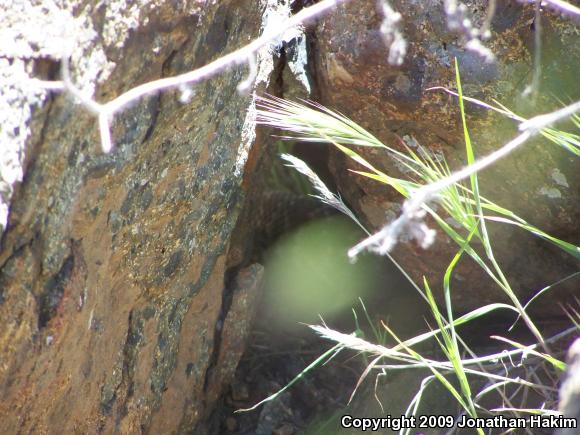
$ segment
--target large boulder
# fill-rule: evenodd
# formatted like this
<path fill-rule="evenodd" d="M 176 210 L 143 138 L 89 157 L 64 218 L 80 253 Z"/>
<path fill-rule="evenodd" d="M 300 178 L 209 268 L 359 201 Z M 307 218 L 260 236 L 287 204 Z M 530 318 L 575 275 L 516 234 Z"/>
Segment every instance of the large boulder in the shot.
<path fill-rule="evenodd" d="M 521 95 L 532 80 L 535 30 L 533 9 L 514 2 L 500 2 L 491 25 L 491 38 L 486 46 L 496 55 L 491 63 L 478 53 L 468 50 L 459 35 L 449 30 L 442 1 L 412 2 L 391 2 L 402 17 L 401 30 L 409 46 L 402 65 L 390 65 L 388 48 L 380 31 L 382 17 L 373 0 L 348 3 L 318 24 L 312 53 L 319 103 L 344 114 L 366 128 L 391 147 L 404 151 L 402 141 L 412 148 L 418 144 L 429 150 L 436 158 L 444 156 L 452 168 L 461 168 L 466 162 L 462 127 L 457 98 L 428 88 L 439 86 L 455 89 L 454 57 L 458 60 L 465 94 L 493 104 L 494 98 L 524 116 L 549 112 L 560 105 L 553 95 L 576 100 L 580 97 L 576 68 L 580 59 L 580 46 L 572 21 L 542 12 L 541 81 L 536 103 Z M 580 232 L 577 158 L 548 140 L 529 141 L 522 149 L 480 174 L 480 186 L 484 196 L 510 210 L 546 232 L 578 245 Z M 543 287 L 556 282 L 578 270 L 578 261 L 547 243 L 516 227 L 488 222 L 494 251 L 501 266 L 521 302 L 525 303 Z M 371 229 L 376 230 L 399 215 L 402 197 L 392 189 L 349 171 L 362 168 L 337 150 L 332 154 L 330 166 L 340 192 Z M 419 284 L 425 275 L 442 305 L 442 276 L 459 247 L 439 229 L 435 243 L 425 251 L 411 241 L 400 243 L 393 256 Z M 452 300 L 455 310 L 465 312 L 487 303 L 507 300 L 501 289 L 465 254 L 454 272 Z M 484 156 L 518 135 L 515 123 L 497 114 L 468 104 L 468 123 L 477 156 Z M 404 178 L 408 176 L 385 150 L 359 147 L 356 151 L 387 174 Z M 571 301 L 580 281 L 577 277 L 552 289 L 549 294 L 562 302 Z M 544 316 L 564 315 L 559 304 L 543 304 L 541 298 L 529 309 Z M 469 13 L 477 27 L 485 19 L 487 1 L 470 2 Z M 433 229 L 437 227 L 433 221 L 428 222 Z"/>
<path fill-rule="evenodd" d="M 171 1 L 127 7 L 121 2 L 77 2 L 69 11 L 23 3 L 2 12 L 7 18 L 3 25 L 16 45 L 1 47 L 8 59 L 2 73 L 19 80 L 4 80 L 3 102 L 21 122 L 9 133 L 23 173 L 22 182 L 3 188 L 4 200 L 12 194 L 0 252 L 0 433 L 168 433 L 192 431 L 207 414 L 235 369 L 242 352 L 261 274 L 254 266 L 242 275 L 245 287 L 224 301 L 227 246 L 241 206 L 244 164 L 254 142 L 254 126 L 247 117 L 253 98 L 236 90 L 248 71 L 243 65 L 196 86 L 189 102 L 180 103 L 178 91 L 150 95 L 114 117 L 112 134 L 116 147 L 110 155 L 101 153 L 96 118 L 65 94 L 46 96 L 22 75 L 58 80 L 58 60 L 68 44 L 72 52 L 72 77 L 85 93 L 105 102 L 140 83 L 190 71 L 240 47 L 260 35 L 264 14 L 274 6 L 250 0 L 201 3 L 195 0 L 176 6 Z M 265 61 L 260 78 L 256 85 L 264 86 L 271 71 Z M 50 29 L 38 39 L 38 28 Z M 30 118 L 30 103 L 37 107 Z"/>

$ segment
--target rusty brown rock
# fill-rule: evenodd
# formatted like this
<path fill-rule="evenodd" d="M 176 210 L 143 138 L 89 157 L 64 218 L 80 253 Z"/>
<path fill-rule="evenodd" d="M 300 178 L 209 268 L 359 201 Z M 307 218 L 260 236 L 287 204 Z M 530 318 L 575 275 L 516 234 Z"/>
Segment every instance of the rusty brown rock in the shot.
<path fill-rule="evenodd" d="M 453 59 L 457 56 L 465 94 L 491 103 L 494 98 L 523 115 L 545 113 L 559 106 L 551 95 L 564 95 L 572 101 L 580 96 L 574 69 L 580 59 L 580 45 L 572 23 L 549 14 L 544 14 L 542 85 L 537 105 L 533 108 L 521 92 L 531 80 L 533 49 L 533 9 L 509 1 L 500 5 L 492 24 L 492 37 L 488 45 L 498 59 L 493 63 L 486 63 L 476 54 L 465 50 L 457 36 L 447 29 L 442 2 L 395 2 L 394 6 L 402 15 L 409 53 L 400 67 L 387 63 L 388 54 L 379 31 L 381 19 L 376 10 L 376 1 L 368 0 L 341 6 L 333 16 L 322 20 L 317 26 L 313 52 L 315 73 L 321 103 L 348 116 L 390 146 L 403 151 L 402 142 L 422 145 L 435 154 L 444 156 L 453 169 L 465 165 L 465 150 L 457 100 L 441 92 L 427 90 L 435 85 L 455 89 Z M 578 192 L 580 173 L 571 154 L 546 140 L 537 140 L 480 175 L 480 187 L 486 197 L 511 210 L 542 230 L 578 245 L 580 199 Z M 492 245 L 498 260 L 523 304 L 541 289 L 578 270 L 578 263 L 567 254 L 517 228 L 489 222 Z M 360 167 L 337 151 L 331 156 L 331 171 L 341 193 L 368 225 L 376 230 L 399 214 L 402 197 L 393 190 L 349 171 Z M 439 229 L 436 243 L 427 251 L 410 242 L 403 241 L 395 250 L 394 256 L 418 283 L 426 276 L 442 304 L 442 276 L 459 247 Z M 463 258 L 457 266 L 452 287 L 454 309 L 464 312 L 490 302 L 507 301 L 500 289 L 471 259 Z M 498 115 L 468 105 L 468 122 L 477 157 L 485 155 L 518 135 L 514 124 Z M 404 178 L 406 174 L 383 150 L 360 147 L 357 152 L 387 174 Z M 560 302 L 570 302 L 580 282 L 576 279 L 552 289 L 550 295 Z M 530 309 L 543 316 L 564 315 L 558 303 L 545 304 L 540 301 Z M 470 2 L 470 12 L 480 23 L 484 16 L 487 2 Z"/>
<path fill-rule="evenodd" d="M 237 272 L 226 297 L 231 299 L 223 325 L 221 325 L 221 342 L 217 350 L 218 354 L 216 362 L 208 376 L 208 390 L 215 396 L 207 398 L 211 401 L 216 401 L 222 385 L 229 385 L 233 378 L 237 365 L 245 350 L 246 343 L 250 332 L 253 316 L 258 304 L 262 283 L 264 267 L 258 264 L 254 264 Z"/>
<path fill-rule="evenodd" d="M 34 115 L 26 157 L 26 176 L 13 195 L 9 225 L 2 237 L 0 264 L 0 433 L 163 433 L 189 432 L 210 412 L 224 382 L 207 383 L 208 369 L 215 361 L 216 328 L 222 309 L 227 246 L 243 197 L 242 178 L 233 172 L 241 140 L 240 134 L 251 99 L 235 90 L 245 71 L 240 67 L 197 86 L 192 100 L 185 105 L 178 102 L 174 91 L 146 98 L 115 118 L 113 134 L 117 149 L 105 156 L 100 151 L 95 118 L 62 94 L 49 99 Z M 129 32 L 123 48 L 108 46 L 108 57 L 117 64 L 108 80 L 97 88 L 96 97 L 103 102 L 140 83 L 189 71 L 233 50 L 259 34 L 263 12 L 256 1 L 213 1 L 202 8 L 197 0 L 179 10 L 169 1 L 156 8 L 143 8 L 137 28 Z M 94 1 L 83 10 L 99 29 L 106 17 Z M 250 302 L 237 308 L 237 319 L 242 320 Z M 226 372 L 236 366 L 240 351 L 230 358 Z"/>

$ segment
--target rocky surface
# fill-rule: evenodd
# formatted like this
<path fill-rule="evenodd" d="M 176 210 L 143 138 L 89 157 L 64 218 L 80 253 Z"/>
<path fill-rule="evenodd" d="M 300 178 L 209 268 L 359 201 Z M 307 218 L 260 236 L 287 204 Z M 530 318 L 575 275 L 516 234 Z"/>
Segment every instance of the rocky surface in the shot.
<path fill-rule="evenodd" d="M 534 25 L 533 8 L 523 7 L 515 2 L 500 2 L 491 27 L 492 37 L 487 45 L 497 57 L 491 64 L 475 52 L 465 50 L 460 36 L 449 30 L 441 1 L 393 2 L 393 6 L 403 17 L 403 32 L 408 43 L 407 54 L 401 66 L 390 65 L 380 29 L 382 19 L 373 0 L 344 5 L 335 15 L 322 20 L 317 27 L 313 51 L 318 102 L 344 114 L 369 130 L 388 145 L 403 151 L 402 141 L 412 148 L 424 145 L 436 158 L 443 156 L 452 168 L 459 168 L 465 164 L 465 149 L 457 99 L 429 88 L 440 85 L 455 90 L 454 57 L 458 60 L 465 94 L 490 103 L 495 99 L 523 116 L 547 112 L 559 106 L 553 95 L 563 94 L 573 101 L 580 97 L 574 70 L 580 59 L 579 38 L 570 21 L 543 13 L 541 89 L 535 106 L 522 93 L 532 80 Z M 578 192 L 580 173 L 573 155 L 546 140 L 537 140 L 481 174 L 480 184 L 483 195 L 556 237 L 578 244 L 580 199 Z M 507 225 L 490 223 L 490 234 L 497 258 L 523 304 L 542 288 L 578 270 L 577 261 L 545 242 Z M 359 167 L 339 152 L 333 152 L 331 170 L 341 193 L 371 228 L 377 229 L 398 216 L 402 199 L 394 190 L 348 171 Z M 435 244 L 425 251 L 412 242 L 400 243 L 393 255 L 418 282 L 427 276 L 432 288 L 441 289 L 444 272 L 458 247 L 439 229 Z M 453 305 L 457 311 L 465 312 L 487 303 L 506 300 L 501 291 L 473 261 L 464 257 L 454 272 Z M 468 122 L 477 157 L 485 155 L 517 136 L 515 124 L 496 114 L 468 105 Z M 358 152 L 378 168 L 391 175 L 405 177 L 399 166 L 382 149 L 360 148 Z M 570 302 L 580 283 L 576 278 L 550 292 L 561 301 Z M 477 26 L 484 20 L 487 2 L 469 2 L 469 13 Z M 540 304 L 530 306 L 535 313 L 547 316 L 564 314 L 558 304 Z"/>
<path fill-rule="evenodd" d="M 248 193 L 255 194 L 260 168 L 268 167 L 267 133 L 247 129 L 252 98 L 236 91 L 247 69 L 238 67 L 193 88 L 190 101 L 180 102 L 177 90 L 150 96 L 116 117 L 112 129 L 116 148 L 112 154 L 101 154 L 95 118 L 62 94 L 41 99 L 44 93 L 19 91 L 19 121 L 2 118 L 2 140 L 11 140 L 9 184 L 3 171 L 0 190 L 4 202 L 10 197 L 10 215 L 0 202 L 0 223 L 3 227 L 0 254 L 0 433 L 202 433 L 210 429 L 207 422 L 241 358 L 259 296 L 263 269 L 248 261 L 247 239 L 251 236 L 253 212 L 237 222 Z M 530 9 L 508 2 L 494 19 L 491 46 L 499 62 L 485 65 L 447 29 L 440 2 L 391 2 L 404 16 L 404 33 L 410 46 L 402 66 L 388 65 L 374 0 L 353 2 L 311 28 L 309 43 L 297 35 L 293 46 L 283 41 L 284 56 L 274 58 L 267 52 L 259 58 L 258 89 L 263 92 L 272 80 L 271 91 L 293 98 L 306 96 L 310 86 L 316 100 L 349 116 L 395 147 L 400 137 L 443 154 L 455 168 L 464 162 L 456 100 L 426 88 L 436 85 L 453 86 L 452 57 L 458 56 L 467 94 L 485 99 L 505 97 L 526 115 L 528 109 L 518 96 L 530 77 L 533 32 Z M 266 18 L 282 19 L 288 8 L 272 12 L 277 1 L 193 1 L 181 3 L 146 1 L 137 6 L 121 2 L 75 2 L 68 11 L 14 10 L 14 40 L 30 42 L 28 46 L 2 47 L 1 65 L 47 79 L 57 79 L 63 47 L 72 41 L 59 28 L 80 35 L 72 53 L 73 76 L 85 92 L 104 102 L 140 83 L 189 71 L 249 42 L 259 34 Z M 572 169 L 572 157 L 551 145 L 537 142 L 483 175 L 484 194 L 517 212 L 547 232 L 578 243 L 578 172 Z M 493 226 L 494 247 L 523 299 L 576 267 L 569 258 L 516 230 Z M 397 213 L 401 198 L 346 171 L 351 163 L 333 153 L 330 164 L 330 181 L 372 228 Z M 574 60 L 565 65 L 557 59 L 578 57 L 577 35 L 564 20 L 549 16 L 544 23 L 545 58 L 543 93 L 561 95 L 561 77 L 574 77 Z M 426 274 L 436 289 L 456 246 L 439 234 L 435 247 L 425 252 L 409 243 L 399 247 L 395 256 L 416 279 Z M 471 263 L 461 262 L 454 303 L 459 311 L 502 298 Z M 481 111 L 473 111 L 469 121 L 481 155 L 498 146 L 513 133 L 510 124 Z M 362 153 L 383 169 L 399 173 L 393 162 L 373 149 Z M 49 28 L 47 35 L 21 34 L 21 18 L 39 20 L 36 28 Z M 542 315 L 562 314 L 557 304 L 541 304 Z M 10 93 L 3 92 L 2 109 L 17 107 Z M 310 50 L 310 70 L 303 69 L 305 47 Z M 567 88 L 570 98 L 578 98 L 578 86 Z M 472 2 L 481 17 L 483 2 Z M 317 160 L 322 171 L 327 161 Z"/>
<path fill-rule="evenodd" d="M 241 134 L 252 99 L 235 89 L 247 72 L 242 66 L 197 86 L 190 101 L 182 105 L 175 90 L 146 98 L 115 118 L 112 134 L 117 148 L 109 155 L 101 154 L 95 118 L 64 95 L 50 97 L 33 113 L 23 161 L 25 177 L 15 189 L 0 253 L 0 317 L 3 331 L 0 337 L 0 433 L 169 433 L 190 431 L 209 412 L 229 375 L 233 374 L 245 341 L 242 328 L 232 332 L 232 318 L 242 325 L 254 305 L 249 287 L 233 297 L 231 317 L 223 312 L 226 252 L 243 196 L 239 156 L 243 141 Z M 134 14 L 131 26 L 102 33 L 83 48 L 85 57 L 102 47 L 114 68 L 96 86 L 95 98 L 104 102 L 140 83 L 189 71 L 235 49 L 259 35 L 265 7 L 254 1 L 191 2 L 178 8 L 163 2 L 138 9 L 118 4 L 84 4 L 74 13 L 97 29 L 109 28 L 109 14 Z M 59 78 L 57 61 L 45 59 L 43 78 Z M 75 78 L 84 83 L 81 75 L 73 57 Z M 229 348 L 220 352 L 220 342 Z"/>

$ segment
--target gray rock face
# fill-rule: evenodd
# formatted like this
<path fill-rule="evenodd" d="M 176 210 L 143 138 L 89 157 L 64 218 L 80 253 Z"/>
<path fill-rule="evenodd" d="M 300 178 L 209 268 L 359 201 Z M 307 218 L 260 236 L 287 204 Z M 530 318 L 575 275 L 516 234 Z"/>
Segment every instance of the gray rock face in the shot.
<path fill-rule="evenodd" d="M 393 5 L 402 16 L 409 50 L 401 67 L 387 62 L 388 53 L 379 31 L 381 18 L 373 1 L 361 1 L 341 6 L 335 14 L 322 20 L 317 27 L 313 56 L 320 103 L 344 114 L 370 131 L 389 146 L 404 152 L 403 141 L 411 147 L 421 144 L 436 156 L 444 156 L 453 169 L 465 165 L 465 149 L 457 99 L 439 91 L 430 91 L 429 87 L 440 86 L 455 89 L 454 58 L 458 59 L 465 94 L 489 103 L 496 99 L 523 116 L 548 112 L 559 106 L 552 95 L 570 95 L 570 102 L 579 98 L 580 92 L 574 70 L 580 59 L 578 38 L 569 21 L 547 14 L 543 15 L 543 56 L 540 94 L 534 108 L 522 93 L 531 80 L 534 34 L 532 9 L 508 2 L 502 4 L 492 23 L 489 47 L 496 56 L 496 62 L 488 63 L 476 53 L 466 50 L 457 35 L 449 30 L 441 1 L 397 3 Z M 546 232 L 567 241 L 578 244 L 580 199 L 578 192 L 580 173 L 573 155 L 549 141 L 538 139 L 479 175 L 482 194 L 498 204 L 509 209 Z M 556 282 L 578 270 L 577 261 L 543 241 L 509 225 L 488 223 L 492 244 L 497 258 L 520 300 L 525 303 L 543 287 Z M 398 216 L 403 198 L 392 189 L 348 171 L 361 168 L 340 152 L 333 152 L 331 170 L 341 193 L 371 228 L 376 229 Z M 426 275 L 433 289 L 441 289 L 443 273 L 459 248 L 440 229 L 435 244 L 428 250 L 421 249 L 413 242 L 403 243 L 396 248 L 394 256 L 419 284 Z M 470 259 L 464 257 L 457 266 L 453 284 L 453 308 L 463 313 L 487 303 L 505 301 L 505 296 L 496 284 Z M 468 105 L 468 123 L 477 156 L 485 156 L 518 135 L 514 123 L 496 114 Z M 386 151 L 361 147 L 357 151 L 376 167 L 393 176 L 406 177 Z M 561 301 L 571 301 L 580 281 L 576 278 L 551 290 L 550 295 Z M 558 304 L 544 304 L 540 302 L 529 307 L 532 311 L 545 316 L 564 314 Z M 470 2 L 470 13 L 478 24 L 484 19 L 487 2 Z M 429 222 L 430 227 L 437 228 L 435 222 Z"/>

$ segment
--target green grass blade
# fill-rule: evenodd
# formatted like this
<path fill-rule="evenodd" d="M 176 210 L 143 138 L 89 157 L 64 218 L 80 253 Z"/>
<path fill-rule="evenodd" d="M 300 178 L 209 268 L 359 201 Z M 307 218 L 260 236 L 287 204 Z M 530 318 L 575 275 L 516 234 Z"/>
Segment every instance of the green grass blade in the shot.
<path fill-rule="evenodd" d="M 276 399 L 285 392 L 289 390 L 293 385 L 305 378 L 306 374 L 311 370 L 322 364 L 326 359 L 335 356 L 332 354 L 338 353 L 342 349 L 342 345 L 335 345 L 330 349 L 322 354 L 303 370 L 293 379 L 285 386 L 275 393 L 259 402 L 253 406 L 249 408 L 241 409 L 235 411 L 236 413 L 243 412 L 248 412 L 256 409 L 262 405 L 266 403 Z"/>

